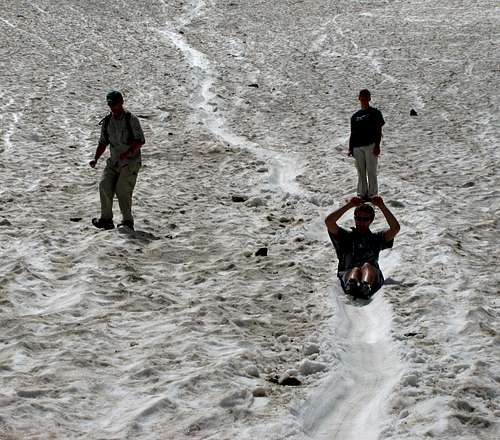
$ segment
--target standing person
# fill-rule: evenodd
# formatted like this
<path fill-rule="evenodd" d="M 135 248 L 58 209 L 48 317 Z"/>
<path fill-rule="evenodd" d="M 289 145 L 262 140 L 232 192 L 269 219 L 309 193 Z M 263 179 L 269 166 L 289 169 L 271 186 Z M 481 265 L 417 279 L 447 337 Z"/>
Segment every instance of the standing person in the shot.
<path fill-rule="evenodd" d="M 101 217 L 92 219 L 92 223 L 95 227 L 108 230 L 114 228 L 112 207 L 115 193 L 117 197 L 122 216 L 122 222 L 117 226 L 124 226 L 134 230 L 134 220 L 131 212 L 133 191 L 141 164 L 141 148 L 145 141 L 143 132 L 138 118 L 123 107 L 124 100 L 122 94 L 117 91 L 111 91 L 106 96 L 107 103 L 112 112 L 101 121 L 102 125 L 100 139 L 93 159 L 88 163 L 93 169 L 109 144 L 110 146 L 110 154 L 103 172 L 99 187 L 101 207 Z"/>
<path fill-rule="evenodd" d="M 357 297 L 368 298 L 381 288 L 384 282 L 384 278 L 378 264 L 379 252 L 384 249 L 392 248 L 394 239 L 400 229 L 398 221 L 384 203 L 381 197 L 375 195 L 370 201 L 380 209 L 389 225 L 389 229 L 380 232 L 372 233 L 369 228 L 375 217 L 375 211 L 371 205 L 364 203 L 357 197 L 352 198 L 347 204 L 328 215 L 325 221 L 329 235 L 337 254 L 339 260 L 337 274 L 343 289 L 346 293 Z M 338 226 L 337 221 L 349 210 L 355 206 L 354 216 L 355 227 L 348 231 Z"/>
<path fill-rule="evenodd" d="M 369 90 L 364 89 L 359 92 L 359 98 L 361 109 L 352 114 L 351 121 L 351 132 L 349 142 L 349 156 L 354 156 L 356 167 L 358 173 L 357 196 L 365 200 L 378 194 L 377 168 L 380 151 L 380 146 L 382 135 L 382 128 L 385 123 L 381 112 L 377 109 L 370 106 L 371 95 Z"/>

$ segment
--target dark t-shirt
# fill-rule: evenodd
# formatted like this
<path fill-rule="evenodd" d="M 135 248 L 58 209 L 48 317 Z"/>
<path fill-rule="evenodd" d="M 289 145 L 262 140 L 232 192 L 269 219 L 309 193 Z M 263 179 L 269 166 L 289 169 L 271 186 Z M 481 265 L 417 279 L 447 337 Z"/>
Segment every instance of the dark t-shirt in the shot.
<path fill-rule="evenodd" d="M 354 113 L 351 118 L 351 143 L 352 147 L 359 147 L 369 145 L 378 141 L 378 137 L 380 132 L 380 128 L 385 124 L 382 114 L 377 108 L 369 107 L 366 109 L 361 109 Z"/>
<path fill-rule="evenodd" d="M 384 249 L 392 248 L 393 244 L 393 240 L 387 242 L 384 237 L 385 231 L 375 233 L 369 232 L 365 234 L 358 234 L 355 230 L 347 231 L 339 226 L 337 235 L 333 235 L 329 230 L 329 235 L 337 254 L 339 260 L 338 267 L 338 273 L 363 265 L 365 263 L 369 263 L 378 268 L 378 264 L 379 252 Z"/>

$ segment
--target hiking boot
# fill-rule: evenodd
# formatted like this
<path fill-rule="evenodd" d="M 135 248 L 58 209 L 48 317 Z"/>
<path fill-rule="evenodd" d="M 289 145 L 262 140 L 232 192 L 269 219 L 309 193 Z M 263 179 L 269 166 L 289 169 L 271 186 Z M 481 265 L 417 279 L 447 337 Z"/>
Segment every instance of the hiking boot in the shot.
<path fill-rule="evenodd" d="M 97 228 L 107 230 L 114 229 L 114 224 L 112 220 L 108 219 L 97 218 L 93 218 L 92 220 L 92 224 Z"/>
<path fill-rule="evenodd" d="M 365 281 L 363 281 L 360 283 L 359 292 L 360 296 L 367 298 L 369 298 L 371 295 L 371 288 L 369 284 Z"/>
<path fill-rule="evenodd" d="M 134 228 L 134 224 L 133 221 L 127 220 L 123 220 L 122 222 L 118 224 L 118 227 L 126 227 L 132 230 L 133 232 Z"/>
<path fill-rule="evenodd" d="M 355 295 L 358 290 L 358 283 L 353 279 L 349 279 L 347 283 L 345 289 L 346 294 Z"/>

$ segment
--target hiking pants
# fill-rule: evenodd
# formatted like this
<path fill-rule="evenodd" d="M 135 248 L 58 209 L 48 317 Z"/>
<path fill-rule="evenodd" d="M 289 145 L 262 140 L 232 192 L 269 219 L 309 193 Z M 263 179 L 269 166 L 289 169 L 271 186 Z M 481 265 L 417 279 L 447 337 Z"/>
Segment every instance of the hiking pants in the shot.
<path fill-rule="evenodd" d="M 118 165 L 114 166 L 107 164 L 103 172 L 99 187 L 101 206 L 101 219 L 110 220 L 114 217 L 112 209 L 114 196 L 116 195 L 118 199 L 119 205 L 122 215 L 123 221 L 131 221 L 133 224 L 133 218 L 131 210 L 132 204 L 132 196 L 141 164 L 139 163 L 134 163 L 121 166 Z"/>
<path fill-rule="evenodd" d="M 355 162 L 358 175 L 357 193 L 359 197 L 364 198 L 373 196 L 378 194 L 377 168 L 378 158 L 373 152 L 375 144 L 371 144 L 366 146 L 358 147 L 353 148 L 353 155 Z"/>

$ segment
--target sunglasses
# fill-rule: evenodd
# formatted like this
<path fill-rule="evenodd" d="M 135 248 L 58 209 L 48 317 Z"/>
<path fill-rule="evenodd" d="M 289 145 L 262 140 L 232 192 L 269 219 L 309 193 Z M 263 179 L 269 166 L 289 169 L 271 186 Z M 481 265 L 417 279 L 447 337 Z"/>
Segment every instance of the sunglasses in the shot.
<path fill-rule="evenodd" d="M 371 218 L 366 216 L 356 216 L 354 217 L 355 221 L 363 222 L 367 222 L 371 221 Z"/>

